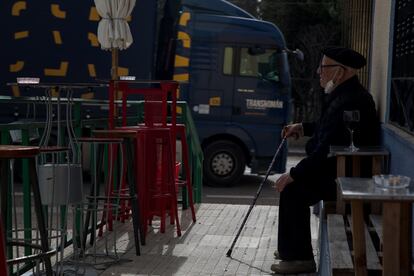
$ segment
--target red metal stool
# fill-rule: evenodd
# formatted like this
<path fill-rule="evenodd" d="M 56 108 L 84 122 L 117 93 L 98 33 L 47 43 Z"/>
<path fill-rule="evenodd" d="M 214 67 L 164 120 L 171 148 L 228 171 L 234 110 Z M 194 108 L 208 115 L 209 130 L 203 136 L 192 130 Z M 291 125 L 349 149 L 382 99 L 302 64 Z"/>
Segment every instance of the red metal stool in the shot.
<path fill-rule="evenodd" d="M 40 236 L 40 244 L 41 245 L 26 241 L 23 242 L 19 240 L 7 240 L 5 245 L 18 247 L 21 246 L 27 246 L 41 251 L 31 255 L 7 260 L 7 264 L 10 265 L 18 264 L 24 262 L 30 262 L 34 260 L 43 260 L 45 267 L 45 271 L 47 275 L 53 275 L 50 256 L 54 254 L 56 250 L 50 250 L 48 243 L 48 238 L 41 200 L 41 197 L 38 182 L 38 177 L 36 171 L 36 157 L 39 153 L 39 147 L 34 147 L 11 145 L 0 145 L 0 170 L 1 208 L 2 225 L 6 226 L 5 229 L 8 229 L 7 225 L 8 203 L 9 205 L 8 198 L 9 191 L 10 161 L 13 159 L 29 158 L 29 168 L 31 188 L 33 193 L 34 205 L 34 210 L 36 215 L 38 228 Z M 16 231 L 18 229 L 16 224 Z"/>
<path fill-rule="evenodd" d="M 182 147 L 182 165 L 184 169 L 185 173 L 185 179 L 180 179 L 175 169 L 174 170 L 176 186 L 176 191 L 178 194 L 178 187 L 186 188 L 186 195 L 188 196 L 190 208 L 192 213 L 192 218 L 193 222 L 196 222 L 196 217 L 194 205 L 193 192 L 192 184 L 191 179 L 191 169 L 189 159 L 189 148 L 187 142 L 185 125 L 181 124 L 175 125 L 175 136 L 180 138 L 181 143 Z M 144 125 L 132 127 L 126 127 L 126 129 L 134 129 L 139 131 L 140 129 L 144 130 L 146 129 Z M 173 136 L 170 141 L 175 145 L 175 139 Z M 172 127 L 169 123 L 166 127 L 170 128 Z M 175 161 L 175 152 L 173 155 Z M 171 136 L 174 135 L 171 132 Z M 173 150 L 175 151 L 175 146 Z"/>
<path fill-rule="evenodd" d="M 139 193 L 143 199 L 143 209 L 144 232 L 147 233 L 147 223 L 151 221 L 153 216 L 159 216 L 161 220 L 161 233 L 165 233 L 165 221 L 167 213 L 171 216 L 171 221 L 175 221 L 177 230 L 177 235 L 181 237 L 181 232 L 178 214 L 175 184 L 175 172 L 174 174 L 175 160 L 173 153 L 171 139 L 171 131 L 167 128 L 139 128 L 137 132 L 138 142 L 137 154 L 138 158 L 138 169 L 141 173 L 140 178 L 141 182 L 139 186 Z"/>
<path fill-rule="evenodd" d="M 176 135 L 175 131 L 176 121 L 176 94 L 179 83 L 172 81 L 163 81 L 159 82 L 159 87 L 143 88 L 131 88 L 130 86 L 143 83 L 135 82 L 117 81 L 110 84 L 110 114 L 109 121 L 110 127 L 114 127 L 114 105 L 113 96 L 116 85 L 122 93 L 122 123 L 125 129 L 132 129 L 137 131 L 137 135 L 138 148 L 142 149 L 137 151 L 138 161 L 137 177 L 139 185 L 137 189 L 139 194 L 142 198 L 140 199 L 142 215 L 142 219 L 145 227 L 154 214 L 161 217 L 161 232 L 165 232 L 165 217 L 168 212 L 172 223 L 176 221 L 178 235 L 181 235 L 180 227 L 178 217 L 174 167 L 175 165 L 175 145 Z M 126 127 L 126 122 L 127 96 L 133 94 L 137 94 L 144 97 L 144 123 L 142 126 Z M 156 140 L 159 139 L 160 143 L 152 143 L 148 137 L 152 137 Z M 167 103 L 170 96 L 171 104 Z M 171 155 L 165 153 L 171 150 Z M 145 86 L 150 83 L 144 83 Z"/>
<path fill-rule="evenodd" d="M 193 222 L 196 222 L 195 208 L 194 207 L 193 192 L 191 178 L 191 170 L 189 162 L 189 153 L 186 135 L 186 132 L 185 125 L 181 124 L 177 124 L 176 127 L 177 132 L 175 133 L 180 137 L 182 148 L 182 157 L 183 165 L 185 173 L 185 180 L 180 179 L 177 175 L 175 179 L 178 185 L 178 186 L 186 188 L 187 196 L 188 194 L 189 203 L 192 214 L 192 218 Z"/>
<path fill-rule="evenodd" d="M 122 92 L 122 126 L 127 126 L 127 102 L 126 102 L 128 95 L 143 95 L 147 105 L 145 106 L 151 106 L 151 110 L 145 110 L 146 114 L 150 113 L 152 109 L 153 111 L 151 115 L 146 116 L 145 124 L 150 126 L 154 122 L 159 125 L 160 123 L 165 127 L 167 123 L 166 119 L 167 117 L 167 105 L 168 95 L 171 95 L 171 122 L 174 126 L 176 122 L 176 105 L 178 82 L 169 80 L 167 81 L 151 81 L 147 82 L 131 81 L 125 81 L 118 80 L 110 82 L 109 91 L 109 116 L 108 120 L 109 128 L 111 129 L 115 128 L 116 108 L 115 97 L 115 93 Z M 153 84 L 158 84 L 159 88 L 132 88 L 129 86 L 134 84 L 142 84 L 146 85 Z M 152 106 L 153 102 L 157 107 L 155 110 Z M 159 105 L 160 101 L 163 105 Z"/>

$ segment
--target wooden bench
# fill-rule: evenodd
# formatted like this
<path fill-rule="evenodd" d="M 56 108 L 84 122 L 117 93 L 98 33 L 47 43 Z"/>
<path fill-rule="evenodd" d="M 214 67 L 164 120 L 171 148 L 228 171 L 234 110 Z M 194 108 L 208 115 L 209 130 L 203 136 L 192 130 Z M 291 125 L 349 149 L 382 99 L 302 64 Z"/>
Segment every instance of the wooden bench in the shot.
<path fill-rule="evenodd" d="M 329 254 L 331 275 L 354 275 L 352 235 L 351 227 L 352 221 L 350 216 L 345 216 L 338 214 L 327 214 L 327 221 L 328 250 Z M 380 223 L 369 223 L 369 225 L 365 225 L 366 250 L 367 260 L 368 275 L 380 275 L 382 270 L 381 262 L 382 252 L 380 251 L 381 247 L 379 242 L 382 237 L 382 227 Z M 376 216 L 376 221 L 380 220 L 380 216 Z"/>

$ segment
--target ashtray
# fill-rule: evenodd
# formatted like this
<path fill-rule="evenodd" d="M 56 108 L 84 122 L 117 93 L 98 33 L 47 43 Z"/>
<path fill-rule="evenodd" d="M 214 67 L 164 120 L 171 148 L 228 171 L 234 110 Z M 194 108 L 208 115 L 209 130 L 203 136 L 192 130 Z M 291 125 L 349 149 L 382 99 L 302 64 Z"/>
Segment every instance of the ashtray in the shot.
<path fill-rule="evenodd" d="M 409 186 L 411 179 L 411 178 L 406 176 L 400 175 L 374 175 L 373 177 L 374 183 L 378 186 L 382 188 L 397 189 L 401 188 L 405 188 Z"/>
<path fill-rule="evenodd" d="M 39 84 L 40 80 L 40 78 L 32 77 L 17 77 L 17 83 L 20 84 Z"/>

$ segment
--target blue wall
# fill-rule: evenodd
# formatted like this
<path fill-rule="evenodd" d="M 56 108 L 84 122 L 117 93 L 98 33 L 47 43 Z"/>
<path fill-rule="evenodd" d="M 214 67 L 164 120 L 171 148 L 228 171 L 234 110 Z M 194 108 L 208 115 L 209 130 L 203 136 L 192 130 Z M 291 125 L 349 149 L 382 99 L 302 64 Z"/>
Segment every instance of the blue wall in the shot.
<path fill-rule="evenodd" d="M 408 176 L 414 179 L 414 136 L 398 128 L 388 124 L 383 124 L 382 129 L 383 140 L 383 144 L 390 152 L 390 174 L 399 174 Z"/>
<path fill-rule="evenodd" d="M 390 152 L 390 174 L 399 174 L 409 176 L 414 182 L 414 136 L 398 128 L 388 124 L 383 124 L 382 129 L 383 144 Z M 412 238 L 414 235 L 414 211 L 413 209 L 412 222 Z M 412 243 L 412 249 L 414 253 L 414 238 L 413 237 Z M 414 262 L 414 254 L 412 258 Z"/>

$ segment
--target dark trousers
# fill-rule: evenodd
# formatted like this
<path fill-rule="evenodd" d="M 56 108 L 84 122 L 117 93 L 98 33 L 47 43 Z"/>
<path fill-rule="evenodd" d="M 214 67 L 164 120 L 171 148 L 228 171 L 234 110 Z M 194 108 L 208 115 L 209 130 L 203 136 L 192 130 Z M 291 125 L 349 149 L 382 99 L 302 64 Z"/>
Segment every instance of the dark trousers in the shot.
<path fill-rule="evenodd" d="M 279 212 L 278 237 L 278 250 L 281 259 L 286 261 L 299 260 L 306 260 L 313 259 L 313 254 L 311 242 L 310 217 L 310 207 L 321 200 L 334 200 L 336 196 L 336 187 L 333 179 L 314 181 L 310 180 L 309 182 L 303 183 L 295 181 L 286 186 L 280 195 Z"/>

